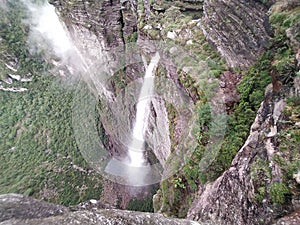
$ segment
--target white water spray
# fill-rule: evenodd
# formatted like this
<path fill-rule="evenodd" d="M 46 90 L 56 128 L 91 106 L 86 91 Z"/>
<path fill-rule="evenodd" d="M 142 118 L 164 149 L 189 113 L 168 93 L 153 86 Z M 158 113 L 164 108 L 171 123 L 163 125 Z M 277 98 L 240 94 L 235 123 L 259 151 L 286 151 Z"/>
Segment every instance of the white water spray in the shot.
<path fill-rule="evenodd" d="M 43 48 L 45 39 L 50 45 L 56 55 L 63 59 L 73 51 L 74 46 L 70 37 L 64 25 L 60 20 L 57 14 L 56 15 L 55 7 L 47 2 L 40 5 L 34 4 L 30 1 L 26 0 L 23 0 L 23 2 L 27 7 L 30 13 L 31 17 L 29 23 L 31 27 L 30 39 L 31 39 L 35 42 L 31 45 L 36 48 L 38 43 L 38 47 Z M 40 37 L 44 37 L 41 41 Z"/>
<path fill-rule="evenodd" d="M 148 67 L 145 62 L 146 71 L 142 87 L 140 92 L 136 109 L 136 116 L 135 120 L 130 144 L 128 148 L 128 154 L 129 162 L 125 160 L 122 161 L 112 158 L 106 167 L 105 170 L 108 174 L 124 178 L 125 183 L 134 186 L 143 186 L 151 184 L 157 175 L 156 173 L 150 165 L 146 163 L 144 156 L 145 146 L 145 132 L 148 126 L 148 122 L 150 111 L 151 95 L 153 94 L 154 84 L 154 77 L 153 73 L 158 64 L 160 57 L 157 52 L 151 60 Z"/>
<path fill-rule="evenodd" d="M 72 74 L 84 74 L 83 79 L 85 80 L 89 79 L 87 83 L 91 80 L 99 95 L 104 94 L 109 99 L 113 99 L 112 95 L 104 86 L 100 79 L 97 77 L 99 73 L 95 73 L 93 68 L 95 63 L 90 56 L 89 51 L 82 51 L 75 45 L 81 40 L 71 36 L 63 23 L 59 18 L 54 7 L 47 2 L 41 5 L 36 5 L 28 0 L 23 0 L 32 16 L 28 21 L 31 28 L 31 39 L 33 49 L 46 49 L 50 47 L 53 51 L 69 69 Z M 154 77 L 153 73 L 158 64 L 160 57 L 157 52 L 147 67 L 145 62 L 146 71 L 136 108 L 136 115 L 132 135 L 132 139 L 128 148 L 128 154 L 129 162 L 121 161 L 112 159 L 107 166 L 105 171 L 110 174 L 126 178 L 131 185 L 143 186 L 148 184 L 145 178 L 152 172 L 144 157 L 145 146 L 145 132 L 148 126 L 148 121 L 150 113 L 150 105 L 154 87 Z M 46 42 L 48 45 L 44 46 Z"/>
<path fill-rule="evenodd" d="M 107 99 L 112 100 L 114 95 L 108 90 L 106 88 L 101 79 L 102 74 L 97 65 L 97 63 L 101 65 L 101 62 L 94 60 L 91 53 L 88 48 L 83 50 L 77 47 L 77 44 L 82 42 L 82 39 L 77 39 L 76 36 L 72 37 L 64 23 L 59 18 L 54 6 L 50 4 L 46 1 L 42 4 L 35 4 L 29 0 L 22 0 L 27 7 L 30 13 L 30 18 L 24 22 L 29 24 L 31 29 L 29 37 L 29 42 L 33 50 L 37 49 L 52 50 L 56 56 L 60 57 L 60 63 L 66 66 L 73 77 L 70 80 L 79 76 L 84 80 L 93 92 L 97 95 L 104 95 Z M 104 52 L 99 52 L 98 55 L 103 56 Z M 102 66 L 101 69 L 106 70 Z M 88 33 L 89 35 L 93 34 Z"/>
<path fill-rule="evenodd" d="M 144 156 L 145 146 L 144 147 L 145 141 L 145 132 L 148 126 L 148 120 L 150 112 L 151 95 L 153 94 L 154 78 L 153 73 L 155 68 L 156 68 L 159 61 L 160 57 L 157 52 L 151 60 L 149 65 L 146 69 L 146 71 L 143 83 L 138 100 L 136 111 L 136 116 L 132 136 L 132 140 L 128 150 L 128 154 L 130 161 L 130 166 L 137 167 L 144 166 L 145 162 Z"/>

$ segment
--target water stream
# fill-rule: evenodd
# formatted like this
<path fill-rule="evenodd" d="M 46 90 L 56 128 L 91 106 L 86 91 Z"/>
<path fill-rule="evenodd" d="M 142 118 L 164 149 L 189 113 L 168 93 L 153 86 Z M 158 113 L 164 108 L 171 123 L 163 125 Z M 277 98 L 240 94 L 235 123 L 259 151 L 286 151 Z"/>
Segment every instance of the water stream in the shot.
<path fill-rule="evenodd" d="M 33 45 L 39 45 L 44 49 L 51 48 L 53 51 L 69 69 L 72 75 L 76 74 L 83 75 L 82 78 L 87 81 L 87 84 L 91 83 L 96 87 L 98 95 L 105 95 L 107 99 L 113 100 L 112 94 L 107 90 L 102 82 L 97 77 L 100 73 L 93 70 L 94 62 L 90 62 L 88 52 L 82 52 L 76 45 L 76 38 L 71 36 L 65 25 L 60 19 L 53 6 L 46 1 L 43 5 L 36 5 L 26 0 L 22 0 L 26 4 L 31 16 L 28 21 L 31 28 L 31 32 L 30 37 L 33 41 Z M 144 157 L 145 151 L 145 133 L 147 129 L 150 112 L 151 100 L 154 88 L 154 71 L 158 64 L 160 57 L 157 52 L 152 58 L 148 66 L 145 61 L 145 74 L 136 107 L 136 114 L 133 126 L 130 143 L 128 147 L 128 157 L 121 162 L 117 160 L 113 159 L 109 162 L 105 170 L 109 174 L 123 177 L 132 185 L 143 185 L 150 182 L 145 181 L 146 177 L 151 173 L 151 169 Z M 45 48 L 45 42 L 49 44 Z"/>
<path fill-rule="evenodd" d="M 128 154 L 130 161 L 130 166 L 136 167 L 140 167 L 146 164 L 144 157 L 145 145 L 145 132 L 148 126 L 148 121 L 150 113 L 150 109 L 151 97 L 153 95 L 154 77 L 153 73 L 155 68 L 156 68 L 160 58 L 158 53 L 152 58 L 149 65 L 146 69 L 146 71 L 142 87 L 139 95 L 138 102 L 136 108 L 136 116 L 132 134 L 132 140 L 129 146 L 128 150 Z"/>
<path fill-rule="evenodd" d="M 105 169 L 105 172 L 110 175 L 123 178 L 126 184 L 132 186 L 145 186 L 151 184 L 156 183 L 157 179 L 157 175 L 155 170 L 153 170 L 152 166 L 148 164 L 144 156 L 146 143 L 145 138 L 145 133 L 148 127 L 148 122 L 150 113 L 151 99 L 154 89 L 154 71 L 158 64 L 160 57 L 157 52 L 152 58 L 149 65 L 145 65 L 146 70 L 136 107 L 136 114 L 132 132 L 131 136 L 131 140 L 128 149 L 128 153 L 127 158 L 121 161 L 114 158 L 110 160 Z M 119 180 L 119 182 L 124 182 Z"/>

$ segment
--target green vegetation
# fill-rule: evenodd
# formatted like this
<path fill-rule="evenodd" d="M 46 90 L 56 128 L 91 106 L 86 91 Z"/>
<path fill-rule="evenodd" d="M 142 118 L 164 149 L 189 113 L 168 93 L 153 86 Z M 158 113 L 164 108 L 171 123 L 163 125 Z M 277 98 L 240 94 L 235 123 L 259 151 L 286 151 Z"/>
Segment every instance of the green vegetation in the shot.
<path fill-rule="evenodd" d="M 28 74 L 37 74 L 44 70 L 49 69 L 47 64 L 44 61 L 42 57 L 42 52 L 38 53 L 34 55 L 29 52 L 26 41 L 26 33 L 29 29 L 22 22 L 27 18 L 26 13 L 25 6 L 21 5 L 20 1 L 7 1 L 7 9 L 0 8 L 0 24 L 1 28 L 0 35 L 1 39 L 0 46 L 0 78 L 5 78 L 7 72 L 9 72 L 5 65 L 5 58 L 9 55 L 8 59 L 16 58 L 20 61 L 19 66 L 18 73 L 27 75 Z M 4 10 L 14 9 L 9 11 L 9 13 Z"/>
<path fill-rule="evenodd" d="M 197 135 L 198 139 L 198 145 L 192 155 L 188 156 L 182 169 L 174 176 L 162 182 L 161 187 L 161 192 L 157 192 L 159 200 L 155 206 L 170 215 L 176 216 L 181 215 L 184 217 L 186 210 L 180 205 L 189 205 L 191 201 L 196 195 L 199 185 L 204 184 L 209 181 L 213 181 L 221 175 L 230 165 L 235 155 L 245 142 L 261 102 L 265 99 L 265 87 L 272 82 L 277 82 L 286 86 L 291 86 L 297 70 L 293 45 L 289 43 L 285 33 L 286 29 L 291 27 L 299 23 L 299 8 L 289 7 L 293 10 L 291 16 L 289 11 L 279 12 L 272 12 L 270 19 L 274 32 L 274 36 L 271 40 L 268 49 L 257 59 L 256 63 L 245 71 L 240 71 L 234 70 L 235 72 L 242 73 L 243 77 L 237 88 L 240 95 L 240 101 L 236 103 L 231 113 L 226 120 L 220 118 L 220 121 L 227 121 L 226 133 L 222 145 L 218 154 L 212 164 L 204 171 L 199 170 L 199 164 L 203 158 L 212 132 L 210 125 L 212 118 L 210 118 L 211 110 L 201 89 L 196 84 L 197 82 L 194 77 L 180 73 L 180 81 L 191 97 L 192 88 L 196 88 L 197 98 L 196 104 L 197 104 L 196 110 L 199 116 L 199 125 L 200 131 Z M 290 191 L 296 189 L 295 181 L 292 175 L 299 170 L 300 163 L 299 148 L 300 144 L 298 127 L 291 126 L 288 130 L 282 132 L 282 134 L 279 147 L 288 151 L 285 157 L 277 156 L 276 161 L 284 172 L 285 177 L 283 183 L 275 183 L 269 186 L 272 179 L 272 175 L 270 171 L 268 158 L 257 156 L 251 168 L 251 176 L 255 189 L 254 197 L 259 203 L 265 198 L 270 197 L 273 203 L 280 204 L 285 203 L 289 195 Z M 215 52 L 211 48 L 210 44 L 206 42 L 203 34 L 196 29 L 192 29 L 194 37 L 198 38 L 192 40 L 191 44 L 185 45 L 186 41 L 178 40 L 177 43 L 183 46 L 198 57 L 203 60 L 207 59 L 207 56 L 211 55 L 208 65 L 210 69 L 212 77 L 218 77 L 226 68 Z M 290 120 L 294 120 L 292 124 L 297 123 L 299 118 L 299 107 L 294 105 L 300 103 L 299 98 L 294 97 L 288 101 L 293 101 L 294 106 L 290 103 L 285 113 L 291 113 L 289 121 L 285 126 L 292 123 Z M 172 119 L 176 121 L 176 113 L 172 112 Z M 177 29 L 177 27 L 172 28 L 170 24 L 167 28 Z M 288 159 L 287 156 L 293 156 Z M 171 162 L 175 165 L 177 162 Z"/>
<path fill-rule="evenodd" d="M 126 41 L 126 43 L 136 42 L 138 37 L 138 36 L 137 32 L 133 32 L 128 38 Z"/>
<path fill-rule="evenodd" d="M 270 183 L 272 176 L 271 172 L 271 168 L 269 166 L 270 161 L 265 158 L 261 159 L 260 157 L 256 157 L 254 162 L 251 166 L 250 171 L 250 176 L 253 183 L 254 188 L 256 191 L 254 198 L 260 203 L 264 200 L 263 199 L 267 197 L 267 189 L 268 183 Z"/>
<path fill-rule="evenodd" d="M 276 31 L 274 37 L 271 41 L 268 50 L 262 54 L 255 64 L 248 69 L 244 74 L 242 79 L 238 86 L 238 91 L 240 94 L 240 102 L 234 106 L 233 112 L 228 119 L 227 132 L 220 152 L 214 163 L 210 166 L 208 173 L 208 180 L 215 180 L 222 172 L 228 168 L 234 156 L 241 147 L 249 134 L 250 127 L 253 122 L 260 104 L 264 99 L 265 87 L 270 83 L 273 76 L 283 84 L 291 84 L 296 71 L 294 53 L 288 44 L 286 36 L 279 32 L 277 32 L 279 28 L 273 24 Z"/>
<path fill-rule="evenodd" d="M 75 204 L 93 198 L 99 198 L 101 191 L 101 177 L 90 169 L 77 148 L 72 128 L 72 116 L 71 112 L 74 90 L 60 82 L 54 77 L 47 73 L 51 67 L 44 59 L 42 52 L 32 54 L 28 49 L 26 37 L 29 28 L 21 22 L 27 17 L 23 5 L 18 1 L 7 1 L 8 13 L 0 7 L 0 23 L 1 29 L 0 33 L 1 41 L 0 46 L 1 54 L 1 78 L 5 77 L 7 72 L 4 65 L 7 54 L 18 60 L 18 72 L 22 77 L 30 76 L 33 81 L 25 83 L 14 81 L 12 85 L 21 86 L 29 90 L 21 93 L 0 92 L 0 134 L 1 138 L 0 147 L 0 169 L 1 173 L 0 180 L 0 194 L 9 193 L 19 193 L 61 204 L 68 205 Z"/>
<path fill-rule="evenodd" d="M 55 82 L 54 78 L 46 76 L 36 78 L 34 82 L 26 86 L 30 91 L 23 93 L 17 93 L 1 92 L 0 123 L 1 140 L 0 151 L 0 155 L 2 162 L 0 166 L 1 175 L 0 184 L 1 194 L 6 193 L 21 193 L 44 199 L 53 202 L 68 205 L 92 198 L 99 198 L 101 191 L 101 180 L 98 174 L 91 171 L 77 148 L 72 129 L 72 121 L 71 112 L 73 91 L 66 88 Z"/>
<path fill-rule="evenodd" d="M 288 193 L 289 195 L 289 190 L 285 184 L 283 183 L 275 183 L 271 185 L 270 189 L 270 193 L 271 199 L 273 203 L 283 204 L 285 202 L 286 196 Z"/>
<path fill-rule="evenodd" d="M 295 180 L 294 174 L 299 173 L 300 163 L 300 133 L 299 126 L 300 120 L 299 116 L 300 114 L 300 96 L 292 96 L 288 98 L 287 106 L 284 111 L 285 118 L 285 127 L 281 130 L 277 139 L 279 146 L 280 154 L 274 156 L 273 159 L 275 163 L 279 166 L 283 174 L 283 183 L 286 187 L 275 186 L 273 189 L 273 193 L 270 192 L 273 202 L 282 204 L 289 198 L 290 200 L 290 193 L 292 193 L 292 198 L 299 199 L 299 184 Z M 280 193 L 276 196 L 276 191 Z"/>
<path fill-rule="evenodd" d="M 215 161 L 210 167 L 208 171 L 208 180 L 215 180 L 224 171 L 229 167 L 232 160 L 245 141 L 249 133 L 251 124 L 253 123 L 257 111 L 264 98 L 264 89 L 271 81 L 271 76 L 268 74 L 271 67 L 271 52 L 269 51 L 261 56 L 254 65 L 250 67 L 237 87 L 240 94 L 240 102 L 234 106 L 233 112 L 228 119 L 227 130 L 221 149 L 218 156 Z"/>
<path fill-rule="evenodd" d="M 152 198 L 156 191 L 157 191 L 157 187 L 152 189 L 150 193 L 147 198 L 143 199 L 131 199 L 127 207 L 127 210 L 137 211 L 144 212 L 154 212 L 153 205 L 153 198 Z"/>
<path fill-rule="evenodd" d="M 281 34 L 285 32 L 288 28 L 292 27 L 298 23 L 299 23 L 300 19 L 300 6 L 296 7 L 294 6 L 298 4 L 296 2 L 294 3 L 291 2 L 286 4 L 284 2 L 282 5 L 278 2 L 278 7 L 274 7 L 271 13 L 270 18 L 270 23 L 276 28 L 275 33 L 276 36 Z"/>

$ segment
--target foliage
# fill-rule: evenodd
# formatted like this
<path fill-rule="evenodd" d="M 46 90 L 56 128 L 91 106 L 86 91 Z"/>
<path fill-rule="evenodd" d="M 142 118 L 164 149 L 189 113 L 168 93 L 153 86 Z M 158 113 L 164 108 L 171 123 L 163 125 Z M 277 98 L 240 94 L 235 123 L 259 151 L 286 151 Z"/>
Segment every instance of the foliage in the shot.
<path fill-rule="evenodd" d="M 199 186 L 209 181 L 213 181 L 223 173 L 230 165 L 235 155 L 244 143 L 250 132 L 250 127 L 253 122 L 256 115 L 257 111 L 265 97 L 265 89 L 267 85 L 271 83 L 272 76 L 283 84 L 287 84 L 291 85 L 296 70 L 293 50 L 288 42 L 285 33 L 286 29 L 297 23 L 298 19 L 298 12 L 294 10 L 291 18 L 288 13 L 284 12 L 285 15 L 271 16 L 271 20 L 275 35 L 271 40 L 268 48 L 247 71 L 237 71 L 243 74 L 243 78 L 238 86 L 238 91 L 240 95 L 240 101 L 234 106 L 233 111 L 228 117 L 226 134 L 219 153 L 214 161 L 205 172 L 199 170 L 199 163 L 203 157 L 209 138 L 210 110 L 204 99 L 201 95 L 201 90 L 198 90 L 199 98 L 197 112 L 200 118 L 198 140 L 198 145 L 193 154 L 189 156 L 181 171 L 172 178 L 165 181 L 166 185 L 162 185 L 162 192 L 168 194 L 162 195 L 162 198 L 168 205 L 162 208 L 172 215 L 178 215 L 183 212 L 178 205 L 182 202 L 189 204 L 188 198 L 194 196 Z M 275 202 L 280 203 L 289 191 L 280 184 L 276 184 L 272 188 L 267 187 L 271 180 L 270 170 L 267 159 L 263 158 L 256 158 L 256 161 L 251 168 L 251 177 L 253 180 L 255 188 L 255 199 L 260 202 L 272 192 L 271 196 Z M 198 39 L 189 45 L 184 46 L 203 60 L 210 54 L 214 60 L 209 63 L 209 68 L 213 70 L 212 74 L 216 77 L 225 69 L 220 62 L 210 49 L 210 45 L 205 40 L 204 36 L 199 33 Z M 294 160 L 290 161 L 285 158 L 279 161 L 283 164 L 282 168 L 290 179 L 299 167 L 299 158 L 296 153 L 299 149 L 298 134 L 296 130 L 289 131 L 289 136 L 285 136 L 287 141 L 280 144 L 280 148 L 288 149 L 293 151 Z M 189 91 L 195 83 L 190 81 L 190 76 L 180 77 L 181 84 Z M 178 194 L 172 185 L 174 181 L 179 182 L 178 178 L 180 178 L 180 184 L 184 185 L 185 189 L 180 188 L 180 190 L 188 190 L 188 194 L 182 191 Z M 180 201 L 174 201 L 174 196 L 179 194 Z M 290 185 L 296 181 L 285 182 Z M 294 119 L 298 113 L 293 113 Z M 291 136 L 293 141 L 288 143 Z M 275 191 L 280 191 L 276 196 Z M 201 47 L 197 44 L 201 42 Z M 177 189 L 180 185 L 176 185 Z"/>
<path fill-rule="evenodd" d="M 280 11 L 276 11 L 271 14 L 270 17 L 270 22 L 275 29 L 276 34 L 278 34 L 284 32 L 289 28 L 297 24 L 300 20 L 300 6 L 296 7 L 291 10 L 286 10 L 280 9 Z"/>
<path fill-rule="evenodd" d="M 65 86 L 54 77 L 49 75 L 47 71 L 52 67 L 45 61 L 42 52 L 36 53 L 29 52 L 27 42 L 28 28 L 22 21 L 27 18 L 26 11 L 20 1 L 6 1 L 9 13 L 5 12 L 1 7 L 0 19 L 1 27 L 0 35 L 1 39 L 0 47 L 1 51 L 1 59 L 0 64 L 4 63 L 8 54 L 18 61 L 18 72 L 23 76 L 31 76 L 32 81 L 24 83 L 15 80 L 13 85 L 21 85 L 29 90 L 21 93 L 0 92 L 0 134 L 1 138 L 0 147 L 0 157 L 1 161 L 0 168 L 0 193 L 19 193 L 29 195 L 56 203 L 67 205 L 74 204 L 93 198 L 99 198 L 101 191 L 101 178 L 87 164 L 77 148 L 72 129 L 72 112 L 71 112 L 74 90 L 69 87 Z M 8 71 L 0 70 L 1 77 L 5 76 Z"/>
<path fill-rule="evenodd" d="M 299 114 L 300 116 L 300 100 L 299 96 L 292 96 L 288 98 L 287 105 L 284 111 L 284 117 L 286 124 L 279 134 L 277 138 L 279 145 L 280 154 L 274 155 L 273 160 L 280 168 L 282 172 L 283 183 L 287 185 L 288 191 L 294 194 L 297 200 L 299 193 L 298 184 L 295 180 L 294 174 L 299 173 L 300 163 L 300 133 L 299 128 L 295 124 L 300 122 Z M 280 203 L 283 201 L 283 194 L 273 197 L 276 202 Z"/>
<path fill-rule="evenodd" d="M 288 195 L 290 193 L 288 188 L 287 188 L 286 184 L 277 182 L 273 184 L 272 184 L 270 188 L 270 196 L 273 203 L 282 204 L 286 201 L 286 195 Z"/>
<path fill-rule="evenodd" d="M 269 166 L 269 162 L 268 160 L 264 158 L 256 157 L 250 169 L 250 175 L 254 188 L 256 191 L 254 198 L 259 202 L 262 202 L 265 197 L 266 197 L 267 191 L 267 186 L 271 179 L 272 178 L 271 169 Z"/>
<path fill-rule="evenodd" d="M 186 188 L 183 182 L 182 183 L 182 178 L 178 177 L 180 178 L 174 178 L 173 180 L 174 188 L 178 188 L 185 189 Z"/>
<path fill-rule="evenodd" d="M 53 87 L 53 78 L 45 76 L 36 79 L 34 83 L 28 85 L 30 92 L 20 94 L 3 92 L 0 96 L 2 104 L 0 109 L 1 113 L 0 117 L 1 137 L 0 153 L 2 161 L 0 168 L 2 176 L 0 181 L 1 189 L 1 193 L 7 193 L 11 192 L 27 194 L 28 193 L 38 198 L 42 198 L 54 202 L 68 205 L 92 198 L 97 198 L 101 192 L 101 178 L 91 170 L 82 157 L 76 145 L 72 130 L 71 112 L 72 96 L 72 90 L 67 90 L 59 85 Z M 75 168 L 82 168 L 82 170 Z"/>
<path fill-rule="evenodd" d="M 127 210 L 137 211 L 144 212 L 154 212 L 153 205 L 153 201 L 152 197 L 155 193 L 157 189 L 158 188 L 152 188 L 151 192 L 150 193 L 147 198 L 143 199 L 131 199 L 127 207 Z"/>
<path fill-rule="evenodd" d="M 269 74 L 269 70 L 271 66 L 271 52 L 267 51 L 261 56 L 254 65 L 250 67 L 237 87 L 240 94 L 240 102 L 234 106 L 233 112 L 228 119 L 227 130 L 221 149 L 216 159 L 209 169 L 207 176 L 209 180 L 214 180 L 224 171 L 229 167 L 232 160 L 235 155 L 242 146 L 249 133 L 251 124 L 252 124 L 256 115 L 256 112 L 264 98 L 264 88 L 271 82 L 271 78 Z"/>

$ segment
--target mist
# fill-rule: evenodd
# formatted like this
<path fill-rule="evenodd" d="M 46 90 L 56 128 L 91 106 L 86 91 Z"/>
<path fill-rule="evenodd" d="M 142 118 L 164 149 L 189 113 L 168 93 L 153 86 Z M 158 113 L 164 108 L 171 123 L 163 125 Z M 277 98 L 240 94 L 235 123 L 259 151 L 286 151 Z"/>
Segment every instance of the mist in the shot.
<path fill-rule="evenodd" d="M 59 19 L 59 15 L 54 6 L 50 4 L 46 1 L 38 4 L 34 3 L 30 0 L 21 0 L 28 10 L 29 19 L 22 21 L 29 26 L 30 30 L 28 37 L 28 43 L 30 51 L 34 53 L 41 52 L 55 65 L 55 73 L 59 72 L 61 76 L 65 76 L 66 72 L 72 76 L 67 76 L 67 81 L 68 85 L 72 84 L 82 78 L 87 84 L 95 96 L 103 94 L 107 97 L 111 99 L 112 94 L 105 88 L 103 76 L 103 72 L 106 68 L 102 62 L 103 54 L 102 52 L 97 52 L 97 58 L 94 57 L 95 52 L 93 48 L 82 45 L 86 40 L 83 40 L 75 35 L 71 36 L 65 24 Z M 93 38 L 91 34 L 87 33 L 88 37 Z"/>
<path fill-rule="evenodd" d="M 61 76 L 66 76 L 66 72 L 73 76 L 68 76 L 68 81 L 70 81 L 76 80 L 81 77 L 83 73 L 87 73 L 89 69 L 85 60 L 86 56 L 81 53 L 76 46 L 75 43 L 65 25 L 59 18 L 59 16 L 54 6 L 45 1 L 42 3 L 34 3 L 30 0 L 21 0 L 26 7 L 28 18 L 22 22 L 27 25 L 30 29 L 27 42 L 31 53 L 41 53 L 46 57 L 48 62 L 54 64 L 55 68 L 55 73 L 59 72 Z"/>
<path fill-rule="evenodd" d="M 31 45 L 36 44 L 41 48 L 45 47 L 44 41 L 48 42 L 47 43 L 58 57 L 63 58 L 61 59 L 68 57 L 74 46 L 70 37 L 68 34 L 67 30 L 61 22 L 56 14 L 55 7 L 49 4 L 47 1 L 40 5 L 31 3 L 31 1 L 27 0 L 23 0 L 23 2 L 27 7 L 30 13 L 30 17 L 28 21 L 30 26 L 29 41 L 33 41 Z"/>

